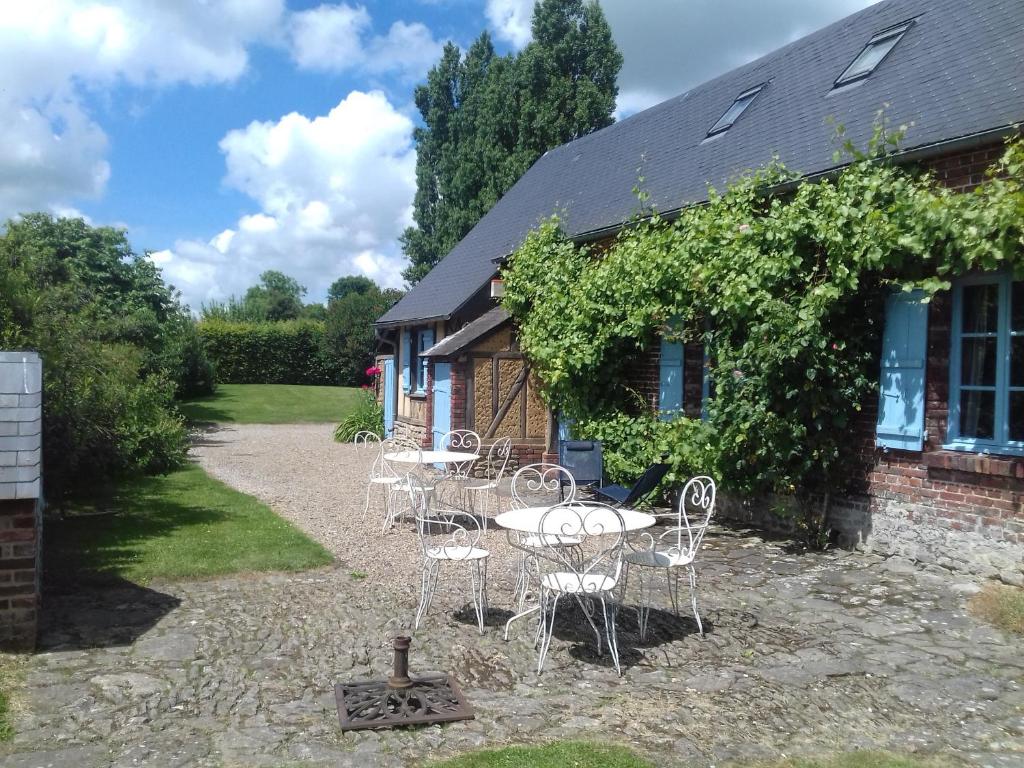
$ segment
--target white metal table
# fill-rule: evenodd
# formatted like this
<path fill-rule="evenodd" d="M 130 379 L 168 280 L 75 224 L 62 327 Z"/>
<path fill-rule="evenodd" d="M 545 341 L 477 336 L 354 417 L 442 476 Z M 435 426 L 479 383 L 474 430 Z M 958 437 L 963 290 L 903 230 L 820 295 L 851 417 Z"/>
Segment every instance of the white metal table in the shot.
<path fill-rule="evenodd" d="M 558 535 L 563 533 L 567 525 L 577 531 L 582 518 L 584 529 L 578 532 L 593 535 L 619 532 L 619 519 L 605 506 L 588 507 L 584 505 L 578 505 L 571 508 L 544 506 L 527 507 L 502 513 L 495 517 L 495 522 L 506 530 L 531 534 Z M 644 529 L 653 526 L 657 519 L 649 514 L 629 509 L 618 509 L 623 531 L 628 532 Z M 535 605 L 512 616 L 506 623 L 504 636 L 507 641 L 509 629 L 513 621 L 539 611 L 540 605 Z M 509 541 L 512 546 L 522 549 L 510 535 Z"/>

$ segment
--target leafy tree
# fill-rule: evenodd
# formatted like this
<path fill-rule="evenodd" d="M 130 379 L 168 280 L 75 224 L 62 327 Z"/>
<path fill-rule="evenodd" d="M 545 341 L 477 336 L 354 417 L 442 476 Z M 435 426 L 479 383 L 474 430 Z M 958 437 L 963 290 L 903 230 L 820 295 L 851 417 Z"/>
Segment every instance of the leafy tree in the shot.
<path fill-rule="evenodd" d="M 261 319 L 271 321 L 296 319 L 302 314 L 303 308 L 302 297 L 306 292 L 306 288 L 298 283 L 295 279 L 275 270 L 268 270 L 261 273 L 259 284 L 248 289 L 242 303 Z"/>
<path fill-rule="evenodd" d="M 437 65 L 428 74 L 427 83 L 416 88 L 415 101 L 425 125 L 414 132 L 417 145 L 417 190 L 414 202 L 414 226 L 403 232 L 402 245 L 411 265 L 402 274 L 410 284 L 419 281 L 477 222 L 546 150 L 611 124 L 617 95 L 616 76 L 623 63 L 599 4 L 582 0 L 540 0 L 534 8 L 533 40 L 519 55 L 498 56 L 486 31 L 469 47 L 464 58 L 456 45 L 447 44 Z"/>
<path fill-rule="evenodd" d="M 34 213 L 7 224 L 0 241 L 0 347 L 27 347 L 40 351 L 44 364 L 43 444 L 48 497 L 58 501 L 74 489 L 99 482 L 125 472 L 157 472 L 169 469 L 184 459 L 187 433 L 173 406 L 174 393 L 191 394 L 212 391 L 213 373 L 189 317 L 150 260 L 133 253 L 123 230 L 90 226 L 80 219 L 56 219 L 47 214 Z"/>
<path fill-rule="evenodd" d="M 328 353 L 340 367 L 342 384 L 356 385 L 366 381 L 365 370 L 373 364 L 375 345 L 374 322 L 401 298 L 402 292 L 391 289 L 382 290 L 375 284 L 365 292 L 349 292 L 340 299 L 330 302 L 328 307 L 324 343 Z"/>
<path fill-rule="evenodd" d="M 344 298 L 348 294 L 353 292 L 363 294 L 377 288 L 376 284 L 370 278 L 360 275 L 347 275 L 339 278 L 333 282 L 329 288 L 327 293 L 328 303 Z"/>

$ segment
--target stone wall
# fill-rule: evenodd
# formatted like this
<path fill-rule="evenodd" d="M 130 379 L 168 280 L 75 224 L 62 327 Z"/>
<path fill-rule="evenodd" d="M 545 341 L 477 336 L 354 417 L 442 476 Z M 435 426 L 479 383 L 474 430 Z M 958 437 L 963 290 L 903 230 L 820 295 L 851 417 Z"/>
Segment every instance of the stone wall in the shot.
<path fill-rule="evenodd" d="M 40 595 L 41 535 L 41 425 L 42 371 L 40 358 L 33 352 L 0 352 L 0 650 L 23 650 L 34 648 Z"/>

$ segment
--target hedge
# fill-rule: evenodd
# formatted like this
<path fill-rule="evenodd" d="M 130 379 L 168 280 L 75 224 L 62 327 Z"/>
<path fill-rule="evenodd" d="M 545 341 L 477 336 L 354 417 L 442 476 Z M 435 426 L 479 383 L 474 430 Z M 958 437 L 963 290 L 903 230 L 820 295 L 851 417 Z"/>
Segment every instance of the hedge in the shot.
<path fill-rule="evenodd" d="M 255 323 L 237 323 L 218 320 L 204 320 L 198 324 L 198 331 L 205 343 L 208 356 L 215 363 L 217 382 L 222 383 L 249 384 L 257 383 L 282 384 L 333 385 L 342 383 L 340 365 L 323 349 L 324 323 L 320 321 L 303 320 Z"/>

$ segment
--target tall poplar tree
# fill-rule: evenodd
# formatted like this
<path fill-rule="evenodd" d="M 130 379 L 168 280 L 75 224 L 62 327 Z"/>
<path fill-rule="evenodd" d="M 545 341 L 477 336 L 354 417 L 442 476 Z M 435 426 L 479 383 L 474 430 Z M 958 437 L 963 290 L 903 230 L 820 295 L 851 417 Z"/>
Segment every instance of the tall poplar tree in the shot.
<path fill-rule="evenodd" d="M 414 202 L 415 227 L 408 228 L 402 236 L 403 249 L 411 264 L 402 275 L 411 283 L 417 282 L 457 243 L 545 151 L 611 124 L 618 90 L 615 80 L 623 62 L 601 9 L 595 0 L 538 0 L 532 21 L 533 39 L 518 55 L 498 56 L 486 31 L 463 53 L 450 42 L 424 84 L 416 88 L 415 101 L 425 124 L 414 133 L 417 144 L 417 190 Z"/>

